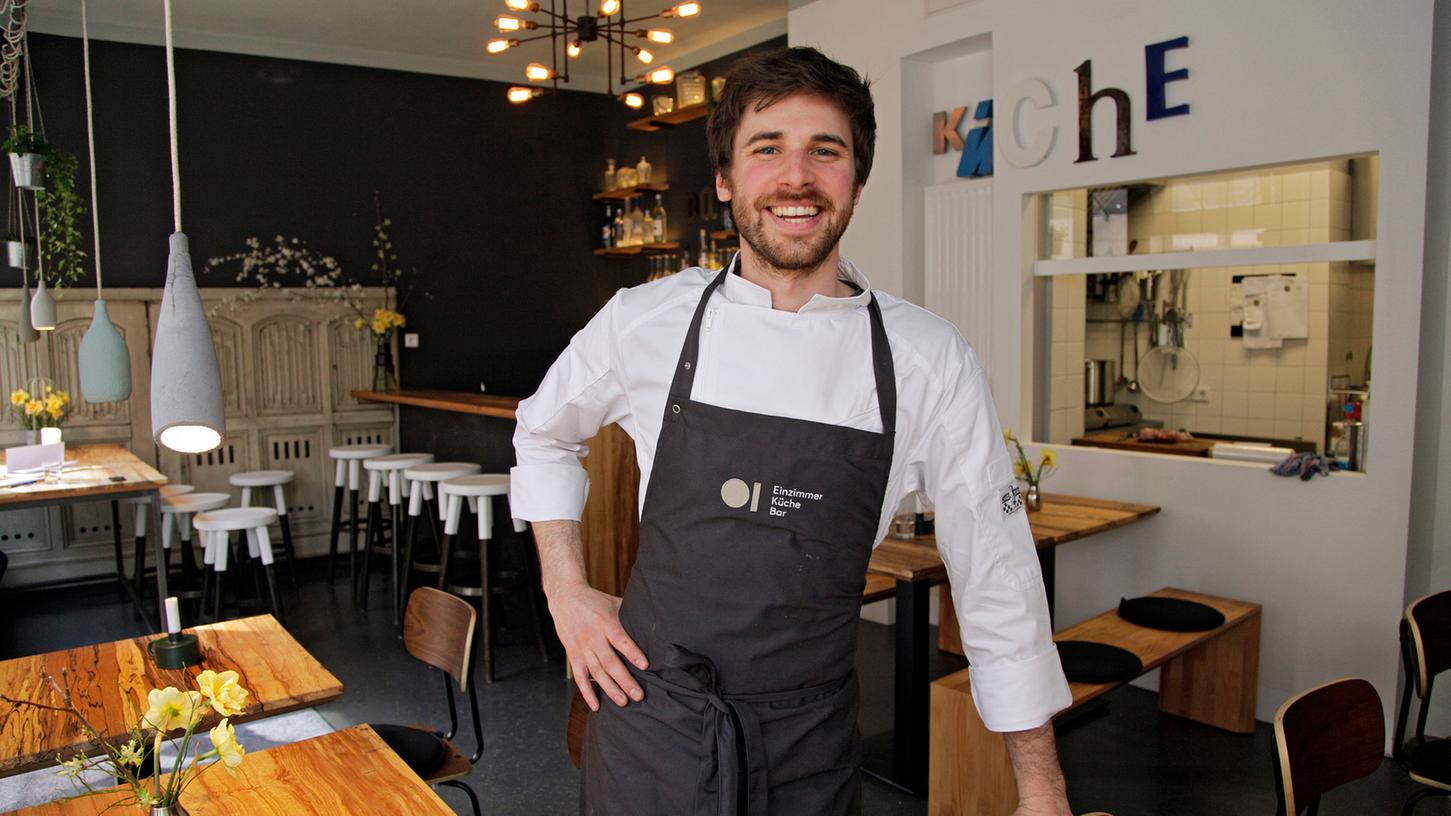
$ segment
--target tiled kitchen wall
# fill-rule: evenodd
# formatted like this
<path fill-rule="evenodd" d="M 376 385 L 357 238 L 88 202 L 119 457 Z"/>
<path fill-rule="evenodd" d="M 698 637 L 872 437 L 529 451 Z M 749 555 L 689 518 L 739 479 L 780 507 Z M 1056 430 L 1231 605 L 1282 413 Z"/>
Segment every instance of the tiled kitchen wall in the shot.
<path fill-rule="evenodd" d="M 1050 441 L 1065 442 L 1083 433 L 1084 379 L 1086 312 L 1086 279 L 1082 276 L 1059 276 L 1050 280 L 1052 311 Z M 1087 193 L 1082 189 L 1055 193 L 1050 197 L 1048 218 L 1047 255 L 1054 259 L 1087 257 Z"/>

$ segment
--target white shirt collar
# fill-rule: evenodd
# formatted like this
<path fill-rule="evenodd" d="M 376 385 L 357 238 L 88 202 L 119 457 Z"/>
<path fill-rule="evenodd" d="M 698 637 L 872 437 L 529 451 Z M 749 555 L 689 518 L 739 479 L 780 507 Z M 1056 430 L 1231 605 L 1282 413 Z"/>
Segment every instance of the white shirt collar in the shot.
<path fill-rule="evenodd" d="M 839 256 L 838 267 L 838 279 L 852 283 L 862 291 L 846 297 L 834 297 L 816 293 L 800 309 L 798 313 L 802 313 L 854 308 L 866 305 L 871 297 L 871 285 L 863 273 L 849 260 Z M 752 282 L 733 272 L 739 260 L 739 252 L 730 263 L 731 273 L 727 274 L 722 286 L 722 294 L 733 303 L 771 308 L 772 302 L 770 290 Z"/>

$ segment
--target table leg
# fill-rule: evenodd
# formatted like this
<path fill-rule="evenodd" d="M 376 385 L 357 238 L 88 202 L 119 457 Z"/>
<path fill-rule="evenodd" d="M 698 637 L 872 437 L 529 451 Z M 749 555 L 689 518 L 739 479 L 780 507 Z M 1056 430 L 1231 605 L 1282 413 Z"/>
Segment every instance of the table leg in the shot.
<path fill-rule="evenodd" d="M 117 578 L 121 585 L 120 597 L 124 602 L 130 593 L 127 592 L 122 537 L 120 522 L 119 503 L 117 499 L 110 502 L 111 507 L 115 568 Z"/>
<path fill-rule="evenodd" d="M 890 755 L 886 757 L 869 756 L 864 763 L 864 771 L 872 776 L 917 796 L 925 796 L 927 792 L 929 740 L 930 693 L 929 660 L 930 636 L 929 617 L 930 581 L 897 581 L 896 595 L 894 707 L 893 714 L 894 727 L 890 741 Z"/>
<path fill-rule="evenodd" d="M 166 631 L 165 612 L 165 600 L 169 595 L 167 562 L 166 551 L 163 545 L 163 536 L 155 534 L 152 538 L 154 545 L 155 560 L 157 565 L 156 576 L 158 595 L 158 608 L 159 626 L 157 631 Z M 151 512 L 151 508 L 155 507 L 159 508 L 159 491 L 152 494 L 152 499 L 145 512 Z M 158 520 L 158 525 L 168 521 L 161 516 Z M 187 543 L 182 546 L 191 546 Z"/>

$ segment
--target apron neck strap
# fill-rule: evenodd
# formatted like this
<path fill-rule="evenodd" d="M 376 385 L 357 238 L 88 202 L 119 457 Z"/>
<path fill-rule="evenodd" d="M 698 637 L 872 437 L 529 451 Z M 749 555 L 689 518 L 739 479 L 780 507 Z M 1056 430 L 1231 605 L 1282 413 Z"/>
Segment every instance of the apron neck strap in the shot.
<path fill-rule="evenodd" d="M 892 436 L 895 432 L 897 397 L 894 366 L 889 343 L 877 300 L 873 292 L 868 302 L 874 374 L 881 421 L 884 434 Z M 735 267 L 734 263 L 717 275 L 704 290 L 691 322 L 679 357 L 669 395 L 678 400 L 690 400 L 698 358 L 700 332 L 709 300 Z"/>

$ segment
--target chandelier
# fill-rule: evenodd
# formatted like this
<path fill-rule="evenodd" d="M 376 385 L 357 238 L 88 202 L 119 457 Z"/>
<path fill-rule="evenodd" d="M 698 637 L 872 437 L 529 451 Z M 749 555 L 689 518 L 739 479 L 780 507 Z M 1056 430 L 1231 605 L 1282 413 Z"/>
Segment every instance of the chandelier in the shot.
<path fill-rule="evenodd" d="M 634 109 L 644 106 L 644 95 L 627 87 L 630 83 L 670 84 L 674 79 L 674 71 L 667 66 L 650 67 L 655 57 L 646 45 L 672 43 L 675 35 L 668 29 L 639 27 L 647 20 L 694 17 L 702 11 L 700 2 L 682 2 L 645 17 L 626 18 L 623 0 L 583 0 L 584 9 L 596 2 L 596 13 L 571 17 L 569 0 L 549 0 L 547 7 L 536 0 L 504 0 L 510 12 L 542 14 L 547 19 L 536 21 L 509 14 L 500 14 L 493 22 L 503 36 L 488 40 L 486 50 L 491 54 L 502 54 L 524 43 L 549 38 L 551 47 L 549 63 L 531 62 L 525 69 L 525 77 L 532 82 L 551 82 L 553 90 L 570 81 L 569 63 L 581 57 L 585 44 L 605 40 L 607 87 L 612 96 L 618 88 L 620 100 Z M 521 104 L 542 94 L 545 89 L 537 86 L 512 86 L 506 94 L 510 102 Z M 632 74 L 630 58 L 645 66 L 643 74 Z M 543 32 L 521 37 L 516 35 L 532 31 Z"/>

